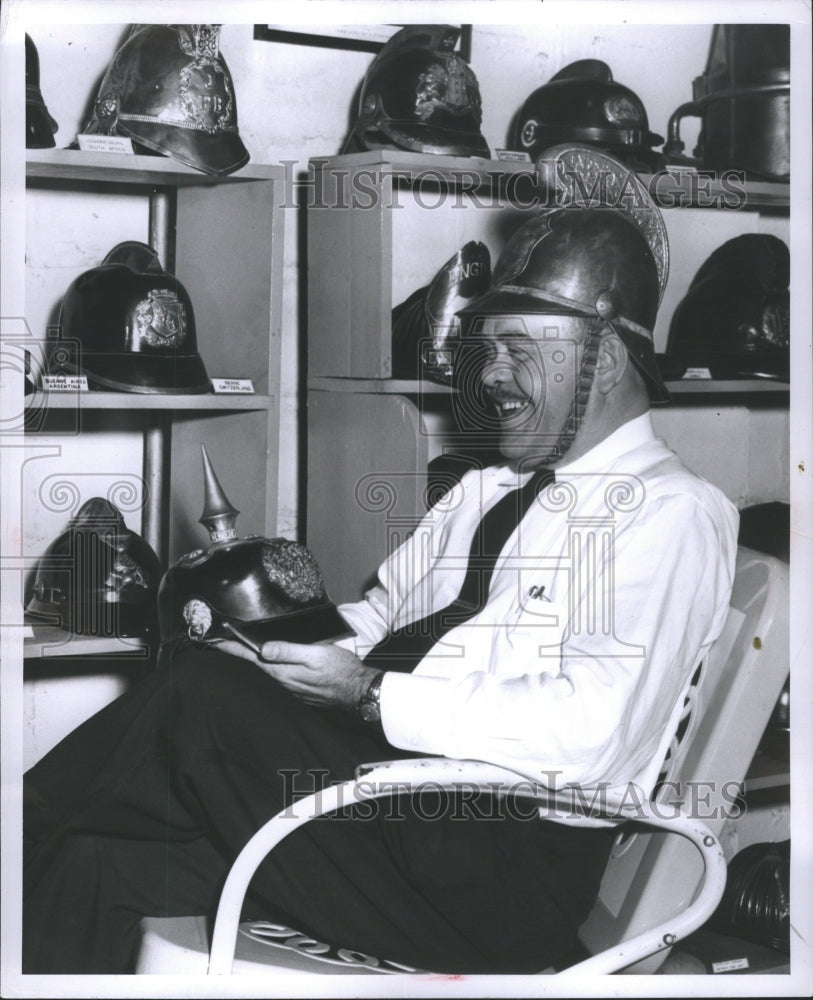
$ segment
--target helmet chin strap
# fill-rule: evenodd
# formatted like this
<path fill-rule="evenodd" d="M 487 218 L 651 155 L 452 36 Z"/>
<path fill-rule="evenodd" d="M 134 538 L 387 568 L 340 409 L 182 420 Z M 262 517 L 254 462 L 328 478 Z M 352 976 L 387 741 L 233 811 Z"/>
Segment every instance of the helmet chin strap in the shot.
<path fill-rule="evenodd" d="M 584 349 L 577 380 L 576 389 L 570 411 L 557 440 L 543 460 L 542 464 L 563 458 L 571 447 L 581 426 L 592 387 L 597 361 L 598 351 L 602 332 L 607 322 L 599 318 L 590 318 L 588 322 L 587 332 L 584 343 Z"/>

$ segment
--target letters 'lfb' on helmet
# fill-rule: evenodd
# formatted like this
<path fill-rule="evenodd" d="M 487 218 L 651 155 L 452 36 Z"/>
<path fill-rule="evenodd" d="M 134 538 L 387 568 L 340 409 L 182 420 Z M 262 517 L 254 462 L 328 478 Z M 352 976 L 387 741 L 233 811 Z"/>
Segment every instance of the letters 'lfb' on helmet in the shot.
<path fill-rule="evenodd" d="M 147 542 L 126 526 L 120 510 L 106 498 L 94 497 L 83 504 L 67 528 L 49 547 L 39 561 L 32 594 L 26 609 L 32 616 L 45 618 L 74 634 L 113 637 L 151 637 L 157 634 L 157 591 L 161 576 L 159 560 Z"/>
<path fill-rule="evenodd" d="M 26 113 L 26 148 L 51 148 L 55 146 L 54 136 L 58 129 L 58 124 L 49 114 L 40 89 L 40 65 L 38 51 L 32 39 L 26 33 L 25 40 Z"/>
<path fill-rule="evenodd" d="M 156 252 L 144 243 L 128 241 L 113 247 L 100 266 L 85 272 L 71 283 L 63 298 L 60 317 L 60 336 L 50 353 L 49 373 L 80 373 L 86 375 L 90 387 L 141 393 L 204 393 L 210 390 L 211 384 L 197 348 L 195 320 L 191 301 L 180 281 L 163 270 Z"/>
<path fill-rule="evenodd" d="M 254 535 L 238 538 L 236 527 L 237 509 L 232 506 L 220 487 L 204 447 L 205 504 L 200 522 L 207 527 L 211 543 L 208 548 L 187 553 L 167 571 L 160 585 L 158 599 L 162 649 L 178 648 L 188 643 L 210 645 L 228 639 L 237 640 L 257 652 L 265 641 L 276 640 L 311 643 L 354 634 L 326 593 L 321 573 L 313 555 L 303 545 L 283 538 L 266 538 Z"/>
<path fill-rule="evenodd" d="M 670 397 L 657 365 L 653 339 L 654 324 L 668 274 L 668 243 L 662 217 L 641 182 L 619 161 L 605 153 L 575 144 L 566 144 L 549 150 L 536 165 L 541 177 L 558 182 L 575 174 L 583 186 L 562 187 L 562 205 L 542 210 L 513 234 L 498 258 L 489 292 L 462 310 L 465 332 L 477 316 L 540 314 L 593 318 L 616 332 L 644 380 L 652 403 L 666 403 Z"/>
<path fill-rule="evenodd" d="M 453 51 L 460 33 L 460 29 L 445 25 L 409 25 L 398 31 L 385 45 L 371 64 L 363 81 L 357 119 L 342 152 L 384 148 L 393 148 L 433 154 L 489 158 L 490 150 L 480 131 L 482 119 L 481 100 L 478 82 L 474 73 L 463 59 Z"/>
<path fill-rule="evenodd" d="M 687 292 L 673 314 L 662 369 L 676 378 L 683 378 L 690 368 L 693 376 L 724 379 L 758 377 L 787 381 L 790 373 L 790 303 L 789 292 L 790 258 L 788 247 L 781 239 L 770 234 L 748 233 L 728 240 L 712 253 L 697 272 Z"/>
<path fill-rule="evenodd" d="M 116 53 L 102 80 L 90 119 L 83 130 L 87 134 L 124 135 L 148 149 L 173 158 L 211 175 L 228 175 L 248 163 L 249 155 L 239 135 L 235 94 L 231 75 L 219 49 L 220 25 L 133 25 L 129 36 Z"/>
<path fill-rule="evenodd" d="M 632 90 L 614 81 L 610 67 L 601 60 L 585 59 L 570 64 L 553 76 L 549 82 L 535 90 L 525 101 L 518 117 L 511 148 L 527 152 L 534 163 L 544 150 L 561 143 L 573 142 L 593 145 L 613 155 L 635 169 L 656 170 L 663 164 L 662 155 L 651 148 L 663 143 L 663 137 L 650 131 L 644 105 Z"/>

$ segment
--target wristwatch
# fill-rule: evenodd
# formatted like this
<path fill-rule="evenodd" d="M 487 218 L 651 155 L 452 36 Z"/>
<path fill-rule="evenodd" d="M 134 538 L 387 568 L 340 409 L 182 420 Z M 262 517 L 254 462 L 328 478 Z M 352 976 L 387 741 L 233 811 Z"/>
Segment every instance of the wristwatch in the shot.
<path fill-rule="evenodd" d="M 371 681 L 365 692 L 359 700 L 356 707 L 362 720 L 366 723 L 380 723 L 381 718 L 380 705 L 380 689 L 384 674 L 384 671 L 378 673 Z"/>

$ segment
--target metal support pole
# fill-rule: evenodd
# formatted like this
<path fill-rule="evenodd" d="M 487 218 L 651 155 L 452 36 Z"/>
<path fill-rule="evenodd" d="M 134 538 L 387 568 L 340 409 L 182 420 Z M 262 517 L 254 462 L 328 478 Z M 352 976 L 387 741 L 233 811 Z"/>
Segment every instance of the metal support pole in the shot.
<path fill-rule="evenodd" d="M 145 493 L 142 526 L 143 536 L 156 553 L 163 569 L 168 566 L 169 552 L 169 477 L 171 441 L 171 419 L 169 414 L 156 412 L 154 418 L 144 432 L 143 447 L 143 476 Z"/>
<path fill-rule="evenodd" d="M 169 518 L 170 500 L 169 481 L 171 438 L 171 416 L 169 412 L 155 411 L 144 431 L 143 448 L 143 475 L 145 494 L 142 527 L 144 537 L 157 554 L 163 568 L 167 568 L 169 557 Z M 150 246 L 157 252 L 165 270 L 174 274 L 175 266 L 175 235 L 174 202 L 171 192 L 166 189 L 155 189 L 150 193 L 148 226 Z"/>
<path fill-rule="evenodd" d="M 149 200 L 149 218 L 148 222 L 149 236 L 149 243 L 158 254 L 165 270 L 174 274 L 175 266 L 175 229 L 173 215 L 173 203 L 169 190 L 156 189 L 151 192 Z"/>

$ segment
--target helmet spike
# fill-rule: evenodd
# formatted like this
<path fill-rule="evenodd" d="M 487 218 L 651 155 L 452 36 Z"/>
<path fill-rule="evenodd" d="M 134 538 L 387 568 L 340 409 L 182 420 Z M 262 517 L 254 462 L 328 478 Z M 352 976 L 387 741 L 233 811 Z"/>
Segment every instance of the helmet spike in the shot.
<path fill-rule="evenodd" d="M 215 473 L 207 452 L 205 446 L 201 444 L 204 478 L 204 509 L 198 521 L 207 528 L 212 543 L 237 537 L 236 518 L 240 511 L 231 504 L 225 495 Z"/>

